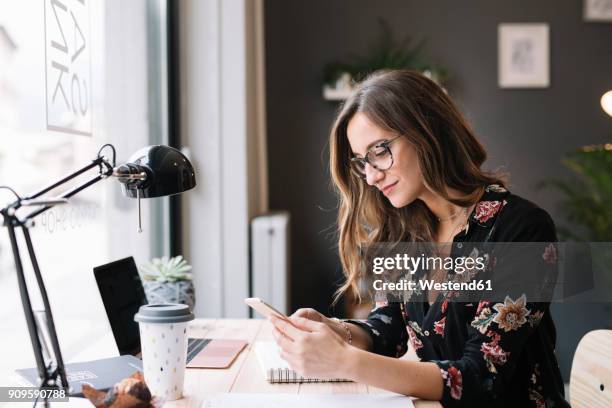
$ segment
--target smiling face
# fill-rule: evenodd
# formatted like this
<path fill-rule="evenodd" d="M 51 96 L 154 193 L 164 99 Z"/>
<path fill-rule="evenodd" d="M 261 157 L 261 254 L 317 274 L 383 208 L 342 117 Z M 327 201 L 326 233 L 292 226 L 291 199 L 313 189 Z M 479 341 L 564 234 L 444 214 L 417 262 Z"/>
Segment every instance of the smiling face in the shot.
<path fill-rule="evenodd" d="M 389 146 L 393 155 L 393 165 L 387 170 L 377 170 L 369 164 L 365 165 L 366 177 L 366 182 L 371 186 L 378 188 L 388 199 L 393 206 L 397 208 L 404 207 L 423 195 L 426 189 L 423 181 L 423 177 L 419 165 L 416 151 L 404 136 L 394 141 Z M 381 142 L 395 138 L 397 135 L 381 128 L 376 125 L 363 113 L 357 112 L 348 123 L 347 132 L 348 140 L 353 154 L 357 157 L 364 157 L 369 148 Z"/>

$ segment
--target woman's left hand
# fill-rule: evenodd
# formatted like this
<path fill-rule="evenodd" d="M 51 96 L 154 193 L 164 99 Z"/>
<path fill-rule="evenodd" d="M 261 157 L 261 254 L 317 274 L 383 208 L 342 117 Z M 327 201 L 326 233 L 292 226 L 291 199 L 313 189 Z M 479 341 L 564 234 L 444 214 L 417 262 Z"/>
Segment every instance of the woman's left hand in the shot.
<path fill-rule="evenodd" d="M 346 378 L 344 370 L 348 365 L 348 355 L 351 346 L 346 343 L 340 336 L 324 323 L 300 317 L 291 317 L 289 321 L 271 316 L 270 320 L 274 327 L 274 337 L 281 350 L 281 355 L 289 364 L 292 369 L 304 377 L 325 378 Z"/>

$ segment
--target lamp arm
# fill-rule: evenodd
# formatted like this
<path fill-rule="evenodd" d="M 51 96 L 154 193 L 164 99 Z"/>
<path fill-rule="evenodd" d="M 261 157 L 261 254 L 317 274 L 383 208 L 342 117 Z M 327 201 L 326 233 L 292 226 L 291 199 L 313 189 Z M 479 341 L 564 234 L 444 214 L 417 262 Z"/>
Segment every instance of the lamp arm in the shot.
<path fill-rule="evenodd" d="M 75 195 L 81 191 L 98 182 L 108 177 L 103 175 L 99 175 L 92 178 L 86 182 L 70 190 L 59 196 L 59 198 L 69 198 Z M 53 207 L 55 205 L 46 205 L 41 208 L 33 211 L 28 214 L 20 220 L 20 223 L 25 223 L 25 222 L 34 218 L 44 212 Z"/>
<path fill-rule="evenodd" d="M 46 187 L 26 197 L 20 197 L 0 211 L 4 215 L 12 216 L 25 202 L 33 200 L 58 187 L 65 184 L 69 181 L 95 167 L 100 167 L 100 174 L 81 185 L 72 189 L 60 196 L 62 198 L 68 198 L 73 196 L 82 190 L 99 181 L 112 175 L 113 173 L 113 165 L 107 161 L 104 157 L 98 157 L 89 164 L 79 169 Z M 52 207 L 52 205 L 47 205 L 38 210 L 32 212 L 26 216 L 23 220 L 19 220 L 19 223 L 29 220 Z"/>
<path fill-rule="evenodd" d="M 49 374 L 43 357 L 41 344 L 33 311 L 30 299 L 18 245 L 15 232 L 15 226 L 10 222 L 7 226 L 10 241 L 15 263 L 20 296 L 25 316 L 31 343 L 34 351 L 34 356 L 37 364 L 38 374 L 43 385 Z"/>
<path fill-rule="evenodd" d="M 43 195 L 95 167 L 100 167 L 100 173 L 96 176 L 62 194 L 60 198 L 67 199 L 94 184 L 112 175 L 114 170 L 115 152 L 112 146 L 113 154 L 112 164 L 100 154 L 105 145 L 100 150 L 98 157 L 89 164 L 79 169 L 56 182 L 26 197 L 18 197 L 17 200 L 0 210 L 4 220 L 4 224 L 8 227 L 10 241 L 15 263 L 21 299 L 40 380 L 42 387 L 55 387 L 59 385 L 69 392 L 69 385 L 47 293 L 32 243 L 29 231 L 29 221 L 54 206 L 54 204 L 49 204 L 31 212 L 21 219 L 16 214 L 17 210 Z M 42 351 L 41 341 L 37 323 L 35 319 L 23 268 L 19 245 L 16 238 L 15 229 L 18 225 L 22 228 L 29 256 L 43 304 L 47 327 L 56 366 L 55 367 L 50 363 L 47 367 Z M 63 200 L 57 200 L 58 204 Z"/>
<path fill-rule="evenodd" d="M 56 364 L 56 373 L 59 377 L 63 388 L 67 390 L 69 389 L 69 385 L 58 339 L 47 293 L 32 243 L 29 231 L 26 225 L 22 225 L 22 229 L 37 284 L 39 288 L 43 304 L 46 321 L 48 328 L 48 333 Z"/>
<path fill-rule="evenodd" d="M 62 185 L 80 175 L 95 167 L 103 165 L 107 167 L 107 169 L 105 172 L 101 167 L 101 174 L 105 174 L 109 175 L 108 172 L 112 173 L 112 165 L 106 161 L 105 157 L 98 157 L 89 164 L 80 169 L 79 169 L 58 181 L 34 193 L 28 197 L 24 197 L 23 199 L 33 199 L 39 197 L 44 194 Z"/>

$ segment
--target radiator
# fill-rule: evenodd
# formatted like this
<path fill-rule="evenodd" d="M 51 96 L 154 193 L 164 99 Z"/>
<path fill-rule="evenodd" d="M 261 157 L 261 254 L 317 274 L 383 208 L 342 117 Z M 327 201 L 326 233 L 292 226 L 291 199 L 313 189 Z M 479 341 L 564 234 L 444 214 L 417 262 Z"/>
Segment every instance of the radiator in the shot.
<path fill-rule="evenodd" d="M 288 314 L 289 310 L 289 230 L 289 215 L 286 211 L 255 217 L 251 222 L 251 297 L 258 297 L 271 305 L 281 312 Z"/>

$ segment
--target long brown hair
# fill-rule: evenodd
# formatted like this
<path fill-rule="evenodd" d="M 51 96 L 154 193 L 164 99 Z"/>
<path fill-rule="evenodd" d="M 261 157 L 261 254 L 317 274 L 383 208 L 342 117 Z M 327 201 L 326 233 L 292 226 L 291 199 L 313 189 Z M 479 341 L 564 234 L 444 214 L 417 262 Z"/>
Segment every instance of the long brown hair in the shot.
<path fill-rule="evenodd" d="M 332 127 L 330 135 L 330 168 L 332 179 L 340 199 L 338 218 L 339 253 L 346 280 L 336 293 L 336 300 L 349 289 L 360 300 L 358 285 L 362 273 L 360 249 L 364 245 L 381 242 L 415 241 L 432 242 L 438 223 L 437 219 L 420 199 L 402 208 L 394 208 L 377 189 L 368 186 L 351 172 L 349 164 L 352 154 L 347 135 L 348 124 L 356 113 L 363 113 L 377 126 L 406 138 L 416 150 L 419 165 L 427 188 L 454 204 L 467 208 L 479 199 L 488 183 L 504 185 L 504 175 L 482 171 L 481 166 L 486 158 L 486 152 L 471 128 L 450 98 L 442 88 L 419 72 L 406 70 L 377 71 L 360 83 L 341 109 Z M 449 198 L 446 188 L 451 188 L 463 193 L 463 198 Z"/>

